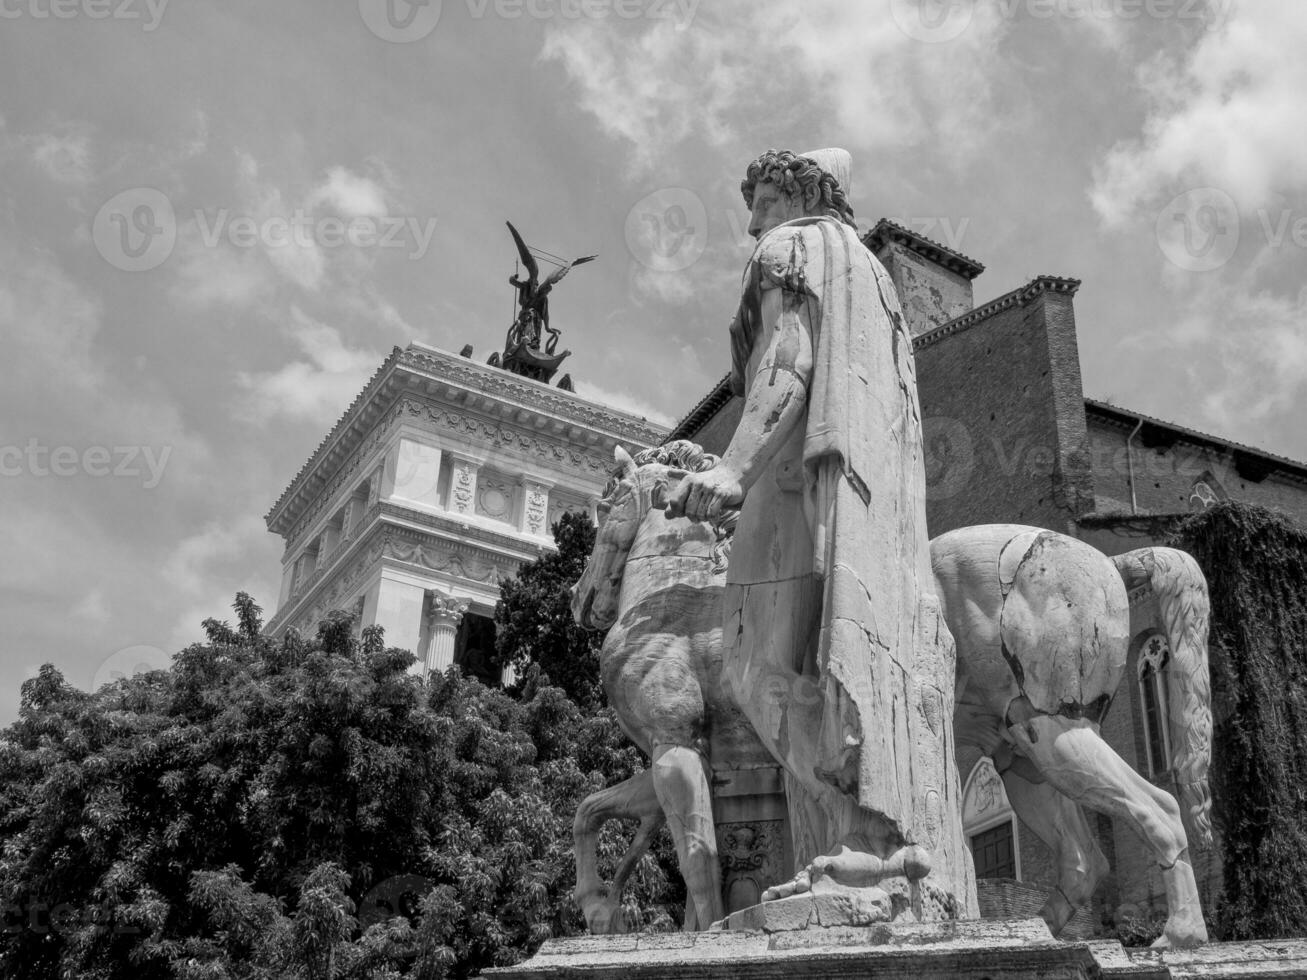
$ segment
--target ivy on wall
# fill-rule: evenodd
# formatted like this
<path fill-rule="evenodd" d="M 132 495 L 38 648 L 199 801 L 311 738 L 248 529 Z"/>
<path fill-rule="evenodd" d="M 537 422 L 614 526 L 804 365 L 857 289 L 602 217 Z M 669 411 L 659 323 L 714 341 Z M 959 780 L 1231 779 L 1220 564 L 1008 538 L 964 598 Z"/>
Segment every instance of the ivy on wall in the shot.
<path fill-rule="evenodd" d="M 1219 933 L 1226 940 L 1307 935 L 1307 532 L 1280 513 L 1236 502 L 1224 502 L 1177 525 L 1171 542 L 1195 556 L 1208 580 L 1212 606 L 1210 645 L 1215 731 L 1211 778 L 1215 822 L 1222 840 L 1225 890 L 1218 915 Z"/>

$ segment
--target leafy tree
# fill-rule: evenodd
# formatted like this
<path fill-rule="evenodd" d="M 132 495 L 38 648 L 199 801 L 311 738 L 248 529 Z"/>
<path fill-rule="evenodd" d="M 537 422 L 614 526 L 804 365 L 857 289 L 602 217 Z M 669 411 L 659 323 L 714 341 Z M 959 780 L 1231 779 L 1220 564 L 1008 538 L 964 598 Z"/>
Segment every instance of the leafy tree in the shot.
<path fill-rule="evenodd" d="M 380 628 L 366 629 L 359 639 L 345 614 L 332 614 L 311 641 L 294 632 L 277 641 L 262 635 L 259 608 L 243 593 L 236 599 L 237 625 L 207 620 L 208 641 L 177 653 L 172 669 L 129 677 L 90 693 L 75 690 L 49 665 L 23 686 L 20 717 L 0 738 L 0 900 L 7 920 L 0 936 L 0 975 L 29 978 L 240 980 L 464 977 L 483 967 L 515 963 L 546 938 L 583 929 L 572 898 L 571 816 L 582 796 L 637 771 L 642 761 L 606 711 L 587 712 L 532 668 L 515 698 L 460 677 L 456 671 L 425 681 L 409 673 L 412 654 L 385 646 Z M 683 895 L 656 859 L 646 858 L 636 877 L 633 901 L 649 924 L 666 926 Z M 623 847 L 615 829 L 603 841 L 610 861 Z"/>
<path fill-rule="evenodd" d="M 547 677 L 585 710 L 594 710 L 606 702 L 599 678 L 599 657 L 602 635 L 575 624 L 571 611 L 571 589 L 579 579 L 594 547 L 595 529 L 585 514 L 567 513 L 552 527 L 558 550 L 522 567 L 515 579 L 505 582 L 495 614 L 497 657 L 502 664 L 514 664 L 523 675 L 531 664 L 538 665 Z"/>

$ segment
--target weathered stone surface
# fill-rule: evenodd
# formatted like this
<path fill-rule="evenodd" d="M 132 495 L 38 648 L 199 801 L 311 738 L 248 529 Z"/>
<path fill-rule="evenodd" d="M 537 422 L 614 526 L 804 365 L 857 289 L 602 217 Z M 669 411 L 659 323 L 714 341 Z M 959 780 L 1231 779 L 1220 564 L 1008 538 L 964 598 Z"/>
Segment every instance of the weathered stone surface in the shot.
<path fill-rule="evenodd" d="M 628 937 L 593 937 L 578 948 L 576 939 L 548 941 L 534 959 L 517 967 L 489 971 L 484 975 L 514 980 L 553 980 L 587 978 L 598 980 L 643 980 L 647 978 L 730 978 L 736 980 L 755 978 L 904 978 L 931 980 L 956 977 L 975 978 L 1039 977 L 1048 980 L 1089 980 L 1097 976 L 1094 960 L 1086 945 L 1057 943 L 1040 920 L 999 922 L 941 922 L 906 925 L 890 924 L 860 928 L 817 928 L 777 933 L 723 931 L 676 936 L 637 936 L 632 950 Z M 596 945 L 614 941 L 611 948 L 595 953 Z"/>
<path fill-rule="evenodd" d="M 924 453 L 911 344 L 890 276 L 858 239 L 848 202 L 852 161 L 843 149 L 798 153 L 767 151 L 748 167 L 744 189 L 757 246 L 746 270 L 743 294 L 730 332 L 733 386 L 746 396 L 741 420 L 717 467 L 688 475 L 673 494 L 672 509 L 706 521 L 735 506 L 741 512 L 724 595 L 723 680 L 785 773 L 797 874 L 764 894 L 767 899 L 783 899 L 826 877 L 851 887 L 874 888 L 891 879 L 924 883 L 916 912 L 929 919 L 976 915 L 974 875 L 961 828 L 952 726 L 948 722 L 954 683 L 953 645 L 932 592 L 925 518 Z"/>
<path fill-rule="evenodd" d="M 821 882 L 825 887 L 806 893 L 762 903 L 729 915 L 723 923 L 725 928 L 735 930 L 761 930 L 768 933 L 800 930 L 812 927 L 864 926 L 892 920 L 894 913 L 889 894 L 878 888 L 850 888 Z"/>
<path fill-rule="evenodd" d="M 907 978 L 926 980 L 958 977 L 994 980 L 1082 978 L 1086 980 L 1251 980 L 1307 977 L 1307 939 L 1213 944 L 1189 950 L 1124 949 L 1117 941 L 1057 942 L 1040 919 L 981 922 L 890 923 L 865 927 L 814 928 L 768 934 L 760 931 L 723 931 L 693 934 L 596 937 L 549 941 L 528 963 L 484 974 L 512 980 L 653 980 L 743 980 L 779 978 Z"/>
<path fill-rule="evenodd" d="M 1098 724 L 1126 669 L 1131 624 L 1126 588 L 1150 590 L 1156 596 L 1170 649 L 1167 673 L 1176 768 L 1183 774 L 1182 791 L 1201 845 L 1211 843 L 1207 771 L 1211 748 L 1210 684 L 1207 653 L 1208 599 L 1205 580 L 1191 557 L 1173 549 L 1149 547 L 1111 560 L 1088 544 L 1055 532 L 1018 525 L 982 525 L 954 530 L 931 541 L 932 566 L 947 625 L 957 642 L 959 699 L 954 717 L 959 739 L 980 745 L 993 757 L 1014 812 L 1058 855 L 1059 879 L 1041 914 L 1058 933 L 1088 899 L 1108 867 L 1083 813 L 1083 807 L 1123 819 L 1143 839 L 1165 886 L 1169 914 L 1162 937 L 1169 945 L 1188 946 L 1208 940 L 1177 799 L 1136 772 L 1103 740 Z"/>

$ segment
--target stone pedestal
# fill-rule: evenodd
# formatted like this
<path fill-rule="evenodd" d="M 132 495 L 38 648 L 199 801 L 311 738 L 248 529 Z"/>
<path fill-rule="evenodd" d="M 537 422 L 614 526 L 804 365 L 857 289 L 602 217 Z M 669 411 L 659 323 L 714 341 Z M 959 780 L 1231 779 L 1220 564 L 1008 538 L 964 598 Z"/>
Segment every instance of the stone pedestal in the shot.
<path fill-rule="evenodd" d="M 1040 978 L 1046 980 L 1094 980 L 1100 975 L 1089 947 L 1053 940 L 1042 920 L 976 921 L 801 930 L 770 933 L 761 930 L 671 934 L 591 937 L 547 942 L 532 960 L 513 968 L 486 971 L 483 975 L 513 980 L 665 980 L 685 978 L 696 980 L 778 980 L 844 978 L 939 980 L 958 978 Z"/>
<path fill-rule="evenodd" d="M 765 930 L 599 936 L 547 941 L 534 958 L 518 966 L 484 971 L 483 976 L 514 980 L 771 980 L 862 980 L 970 978 L 974 980 L 1191 980 L 1241 980 L 1266 977 L 1307 977 L 1307 939 L 1214 944 L 1187 950 L 1124 949 L 1117 941 L 1064 942 L 1053 939 L 1041 919 L 986 920 L 771 931 Z"/>

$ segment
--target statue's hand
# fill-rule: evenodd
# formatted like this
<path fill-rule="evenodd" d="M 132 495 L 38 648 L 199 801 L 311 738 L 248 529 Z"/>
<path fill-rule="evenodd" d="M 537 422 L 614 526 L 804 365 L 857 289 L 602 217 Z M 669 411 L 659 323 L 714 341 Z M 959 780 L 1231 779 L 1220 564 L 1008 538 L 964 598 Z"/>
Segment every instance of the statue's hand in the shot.
<path fill-rule="evenodd" d="M 684 516 L 696 521 L 714 520 L 720 517 L 724 510 L 738 507 L 743 502 L 744 496 L 740 475 L 731 469 L 719 463 L 716 467 L 705 471 L 686 475 L 669 497 L 666 512 L 668 517 Z"/>

